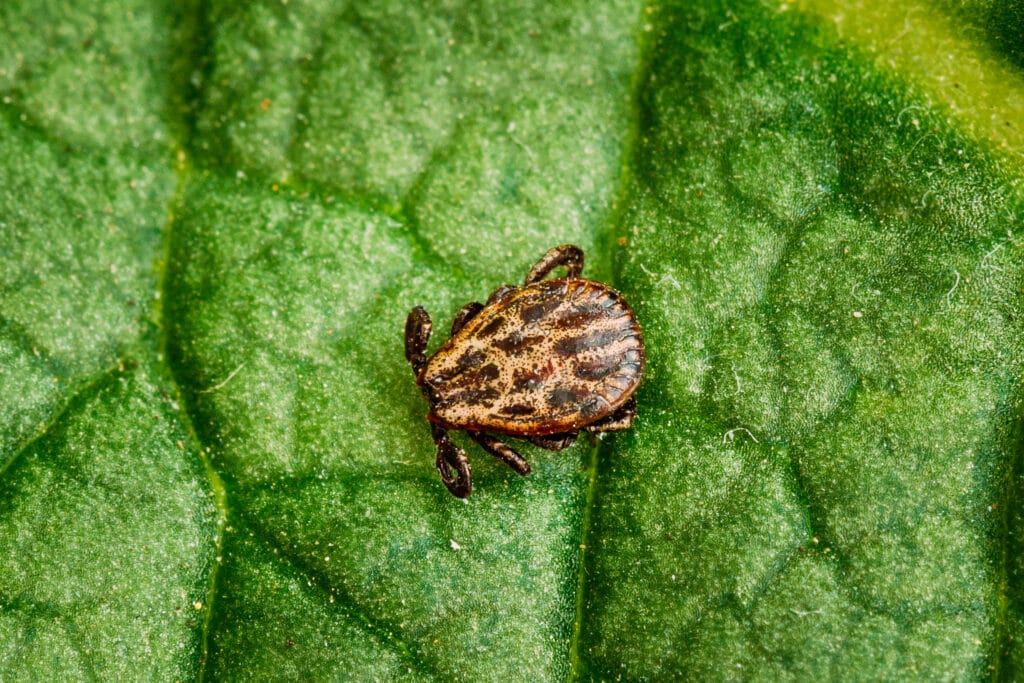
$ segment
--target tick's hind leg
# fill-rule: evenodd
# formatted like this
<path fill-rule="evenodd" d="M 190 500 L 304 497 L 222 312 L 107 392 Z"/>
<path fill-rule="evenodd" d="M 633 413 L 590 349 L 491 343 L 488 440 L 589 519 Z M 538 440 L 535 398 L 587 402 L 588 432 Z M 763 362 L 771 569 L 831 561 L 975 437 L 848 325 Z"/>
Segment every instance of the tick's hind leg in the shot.
<path fill-rule="evenodd" d="M 405 354 L 413 369 L 414 373 L 418 376 L 426 361 L 425 352 L 432 328 L 431 318 L 422 306 L 415 306 L 409 313 L 405 328 Z"/>
<path fill-rule="evenodd" d="M 461 308 L 456 315 L 453 321 L 451 329 L 450 336 L 454 336 L 459 331 L 474 317 L 483 309 L 483 305 L 478 302 L 470 302 Z"/>
<path fill-rule="evenodd" d="M 488 452 L 504 462 L 519 474 L 524 476 L 530 473 L 531 469 L 530 466 L 523 457 L 510 447 L 496 438 L 488 434 L 481 432 L 469 431 L 467 433 L 470 438 L 476 442 Z"/>
<path fill-rule="evenodd" d="M 566 277 L 572 279 L 579 278 L 582 272 L 584 257 L 583 251 L 575 245 L 561 245 L 550 250 L 533 266 L 526 278 L 525 285 L 529 285 L 541 281 L 552 269 L 564 265 L 567 269 Z"/>
<path fill-rule="evenodd" d="M 589 432 L 623 431 L 630 428 L 635 420 L 636 414 L 636 402 L 635 397 L 631 397 L 630 399 L 612 414 L 596 422 L 586 426 L 583 429 Z"/>
<path fill-rule="evenodd" d="M 558 451 L 567 448 L 573 444 L 577 437 L 577 432 L 566 432 L 568 433 L 550 434 L 552 435 L 530 437 L 529 441 L 538 447 L 554 451 Z"/>
<path fill-rule="evenodd" d="M 432 435 L 437 447 L 436 465 L 443 483 L 452 494 L 459 498 L 468 498 L 472 491 L 471 472 L 468 459 L 465 453 L 452 442 L 445 429 L 432 423 Z"/>

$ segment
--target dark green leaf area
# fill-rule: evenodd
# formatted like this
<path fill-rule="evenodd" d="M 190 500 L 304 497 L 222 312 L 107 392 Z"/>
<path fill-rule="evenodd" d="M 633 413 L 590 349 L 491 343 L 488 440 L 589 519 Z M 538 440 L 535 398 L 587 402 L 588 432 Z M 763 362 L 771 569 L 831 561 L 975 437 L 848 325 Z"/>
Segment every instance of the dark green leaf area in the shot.
<path fill-rule="evenodd" d="M 602 460 L 588 554 L 584 631 L 579 649 L 584 668 L 595 674 L 617 668 L 656 679 L 677 677 L 683 671 L 698 678 L 713 674 L 704 658 L 712 648 L 727 653 L 745 643 L 735 632 L 765 600 L 765 595 L 793 563 L 820 551 L 798 540 L 806 538 L 808 523 L 805 509 L 793 494 L 796 481 L 785 452 L 760 447 L 744 432 L 723 434 L 671 404 L 670 397 L 651 389 L 642 391 L 640 405 L 654 406 L 643 413 L 634 432 L 616 437 L 614 456 Z M 709 631 L 708 621 L 718 624 Z M 803 594 L 799 600 L 814 600 Z"/>
<path fill-rule="evenodd" d="M 984 44 L 1008 59 L 1019 68 L 1024 67 L 1024 41 L 1020 40 L 1024 32 L 1024 3 L 1020 0 L 971 0 L 967 2 L 953 2 L 949 0 L 934 0 L 934 4 L 951 15 L 951 20 L 964 35 L 968 35 L 974 41 Z M 976 31 L 979 35 L 973 35 Z"/>
<path fill-rule="evenodd" d="M 153 272 L 167 202 L 173 190 L 173 174 L 164 166 L 112 155 L 83 156 L 6 117 L 0 116 L 0 195 L 0 337 L 0 453 L 0 468 L 25 440 L 39 433 L 75 390 L 116 365 L 121 352 L 139 341 L 156 295 L 157 279 Z"/>
<path fill-rule="evenodd" d="M 14 109 L 22 118 L 63 143 L 101 148 L 157 150 L 171 147 L 171 137 L 184 113 L 184 100 L 194 40 L 192 30 L 197 2 L 131 0 L 117 3 L 91 1 L 67 3 L 55 0 L 9 0 L 0 5 L 0 108 Z"/>
<path fill-rule="evenodd" d="M 13 680 L 109 679 L 114 680 L 184 680 L 196 676 L 201 656 L 209 577 L 215 553 L 216 514 L 204 468 L 162 380 L 142 369 L 105 374 L 73 401 L 45 436 L 29 446 L 4 472 L 0 489 L 0 652 L 0 670 Z"/>
<path fill-rule="evenodd" d="M 223 448 L 223 466 L 240 481 L 254 482 L 286 472 L 310 476 L 317 472 L 327 450 L 380 408 L 382 386 L 375 385 L 370 369 L 405 364 L 401 343 L 406 310 L 389 311 L 388 321 L 367 313 L 411 269 L 412 249 L 405 229 L 387 215 L 314 196 L 278 193 L 242 182 L 210 179 L 192 185 L 178 211 L 168 267 L 168 315 L 173 353 L 179 357 L 181 377 L 199 414 L 213 411 L 231 419 L 197 418 L 197 430 Z M 355 413 L 335 403 L 358 396 Z"/>
<path fill-rule="evenodd" d="M 404 2 L 346 5 L 324 2 L 285 5 L 276 1 L 245 4 L 227 3 L 216 10 L 212 40 L 213 70 L 205 95 L 208 106 L 200 121 L 199 154 L 209 165 L 280 180 L 295 178 L 359 195 L 389 206 L 399 206 L 419 229 L 420 238 L 441 258 L 471 271 L 492 273 L 470 244 L 509 259 L 548 241 L 594 244 L 594 233 L 606 223 L 615 195 L 628 129 L 629 88 L 636 59 L 634 29 L 638 10 L 632 3 L 616 2 L 596 8 L 590 3 L 538 3 L 492 6 L 452 1 L 424 6 Z M 507 279 L 520 275 L 507 266 L 498 272 Z"/>
<path fill-rule="evenodd" d="M 746 7 L 660 8 L 638 98 L 640 122 L 632 203 L 623 215 L 620 285 L 636 304 L 647 338 L 651 371 L 639 404 L 660 407 L 642 416 L 636 434 L 616 441 L 615 460 L 602 470 L 593 524 L 602 544 L 587 591 L 597 617 L 585 626 L 580 657 L 591 670 L 723 678 L 756 670 L 781 676 L 832 678 L 854 671 L 867 678 L 986 676 L 1000 667 L 1018 601 L 1003 594 L 1016 561 L 1007 557 L 1019 497 L 1010 477 L 1019 476 L 1021 247 L 1012 230 L 1023 205 L 1012 184 L 984 154 L 855 55 L 832 49 L 826 36 L 797 16 L 772 13 L 753 3 Z M 638 627 L 648 648 L 628 638 Z"/>
<path fill-rule="evenodd" d="M 239 549 L 226 579 L 224 611 L 215 622 L 228 629 L 212 657 L 213 670 L 224 670 L 244 660 L 258 667 L 265 657 L 280 657 L 292 666 L 327 670 L 333 664 L 363 672 L 348 653 L 310 648 L 311 639 L 351 634 L 359 651 L 385 653 L 380 669 L 438 677 L 554 679 L 566 676 L 576 606 L 575 597 L 584 494 L 589 476 L 582 465 L 593 453 L 585 444 L 558 454 L 523 448 L 535 471 L 523 479 L 456 434 L 472 459 L 476 490 L 468 502 L 452 498 L 437 477 L 426 409 L 402 350 L 405 318 L 412 305 L 423 304 L 435 317 L 434 349 L 444 340 L 452 315 L 469 298 L 487 296 L 479 283 L 424 264 L 405 229 L 384 214 L 313 195 L 278 193 L 244 183 L 209 179 L 190 188 L 177 212 L 170 262 L 169 300 L 183 303 L 169 311 L 174 364 L 187 389 L 195 425 L 229 483 L 233 515 L 253 538 L 239 548 L 261 548 L 258 558 Z M 308 605 L 316 616 L 296 639 L 281 631 L 278 612 L 266 609 L 267 571 L 296 588 L 295 619 L 307 615 L 298 605 Z M 263 653 L 229 647 L 232 638 L 265 631 L 308 644 L 303 650 Z M 262 582 L 254 593 L 231 591 L 255 581 Z"/>
<path fill-rule="evenodd" d="M 1019 505 L 1019 492 L 1016 497 L 1006 496 L 1004 508 L 1007 521 L 1008 541 L 1005 549 L 1007 584 L 1006 588 L 1007 600 L 1007 618 L 1003 628 L 1006 646 L 1003 652 L 1005 659 L 1002 668 L 1009 678 L 1024 669 L 1024 639 L 1020 635 L 1024 630 L 1024 506 Z M 1013 492 L 1024 491 L 1024 458 L 1018 457 L 1007 483 L 1007 489 Z M 1016 435 L 1019 443 L 1021 437 L 1021 426 L 1024 422 L 1018 414 Z"/>
<path fill-rule="evenodd" d="M 206 675 L 215 680 L 263 680 L 267 672 L 273 672 L 275 678 L 288 680 L 311 679 L 384 680 L 423 679 L 416 664 L 405 653 L 396 633 L 381 633 L 368 626 L 365 617 L 337 600 L 316 574 L 282 561 L 279 553 L 275 552 L 276 539 L 267 539 L 246 527 L 228 527 L 223 550 L 224 565 L 218 574 L 216 615 L 211 625 L 210 652 Z M 335 552 L 334 547 L 324 547 L 324 554 Z"/>

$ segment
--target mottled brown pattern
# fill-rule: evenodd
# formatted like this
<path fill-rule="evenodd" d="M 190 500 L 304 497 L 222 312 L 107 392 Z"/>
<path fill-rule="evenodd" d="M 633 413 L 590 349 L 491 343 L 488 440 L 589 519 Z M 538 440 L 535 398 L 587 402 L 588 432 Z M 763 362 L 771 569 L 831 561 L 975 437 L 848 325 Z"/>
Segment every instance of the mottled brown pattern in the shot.
<path fill-rule="evenodd" d="M 429 360 L 425 354 L 432 328 L 431 318 L 420 305 L 410 311 L 405 326 L 405 356 L 430 407 L 428 418 L 436 448 L 436 466 L 445 487 L 454 495 L 464 499 L 472 493 L 472 475 L 467 455 L 450 440 L 448 430 L 459 430 L 522 476 L 530 473 L 530 465 L 515 450 L 489 432 L 527 439 L 541 448 L 558 451 L 571 445 L 581 429 L 593 433 L 629 429 L 636 417 L 635 391 L 643 376 L 645 357 L 640 331 L 633 314 L 617 292 L 601 284 L 581 279 L 585 255 L 579 247 L 567 243 L 548 250 L 529 272 L 522 287 L 502 284 L 493 291 L 485 304 L 470 301 L 455 314 L 449 340 Z M 563 278 L 545 281 L 552 270 L 565 268 Z"/>
<path fill-rule="evenodd" d="M 426 363 L 422 380 L 435 401 L 433 418 L 447 428 L 498 432 L 510 435 L 539 436 L 576 430 L 597 416 L 612 413 L 630 398 L 642 378 L 644 355 L 642 337 L 633 313 L 618 293 L 603 284 L 583 279 L 560 279 L 544 281 L 514 290 L 511 295 L 483 308 Z M 483 366 L 488 372 L 471 370 Z"/>

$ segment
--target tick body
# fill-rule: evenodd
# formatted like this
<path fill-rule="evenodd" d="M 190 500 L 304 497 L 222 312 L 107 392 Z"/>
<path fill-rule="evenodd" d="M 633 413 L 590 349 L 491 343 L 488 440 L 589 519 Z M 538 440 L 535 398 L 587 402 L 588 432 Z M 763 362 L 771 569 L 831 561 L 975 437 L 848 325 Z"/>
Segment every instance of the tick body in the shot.
<path fill-rule="evenodd" d="M 571 445 L 580 431 L 597 432 L 622 430 L 631 427 L 636 414 L 635 392 L 644 374 L 645 354 L 641 331 L 633 313 L 619 293 L 604 284 L 581 278 L 584 252 L 574 245 L 563 245 L 548 252 L 531 270 L 521 288 L 503 284 L 495 290 L 485 304 L 475 302 L 465 305 L 454 318 L 450 337 L 430 359 L 424 356 L 432 325 L 426 310 L 417 306 L 408 315 L 405 332 L 405 351 L 419 386 L 430 407 L 427 417 L 437 449 L 437 467 L 443 482 L 453 495 L 465 498 L 473 491 L 468 457 L 449 439 L 448 431 L 465 431 L 470 438 L 524 476 L 531 468 L 518 453 L 493 435 L 523 438 L 545 449 L 560 450 Z M 564 265 L 567 271 L 564 278 L 545 280 L 550 271 Z"/>

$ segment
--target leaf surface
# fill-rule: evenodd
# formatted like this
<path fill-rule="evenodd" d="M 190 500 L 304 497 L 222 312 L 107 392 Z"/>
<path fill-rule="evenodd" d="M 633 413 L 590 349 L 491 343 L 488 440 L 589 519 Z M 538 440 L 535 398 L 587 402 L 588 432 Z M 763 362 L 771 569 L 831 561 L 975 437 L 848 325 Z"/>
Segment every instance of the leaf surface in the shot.
<path fill-rule="evenodd" d="M 129 6 L 12 2 L 0 9 L 0 542 L 0 669 L 16 678 L 397 680 L 978 679 L 1014 679 L 1021 668 L 1021 409 L 1022 197 L 1019 116 L 1024 98 L 1013 8 L 906 2 L 875 9 L 827 0 L 780 6 L 756 2 L 507 4 L 167 3 L 136 1 Z M 457 434 L 473 465 L 474 493 L 466 502 L 451 497 L 438 480 L 424 403 L 402 351 L 405 315 L 416 304 L 432 313 L 436 350 L 458 308 L 522 277 L 549 247 L 572 241 L 587 251 L 585 275 L 613 284 L 635 308 L 650 359 L 635 428 L 553 453 L 515 442 L 534 470 L 521 478 Z M 899 44 L 901 27 L 916 16 L 920 30 Z"/>

